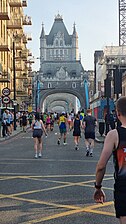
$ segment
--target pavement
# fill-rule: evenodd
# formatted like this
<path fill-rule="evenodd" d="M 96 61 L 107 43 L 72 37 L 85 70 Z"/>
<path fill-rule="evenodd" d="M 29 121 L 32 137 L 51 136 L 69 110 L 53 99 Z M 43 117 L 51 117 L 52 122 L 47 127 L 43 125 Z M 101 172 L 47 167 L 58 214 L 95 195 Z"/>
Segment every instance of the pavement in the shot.
<path fill-rule="evenodd" d="M 23 132 L 22 127 L 18 126 L 17 126 L 15 131 L 14 129 L 11 135 L 6 137 L 2 137 L 2 133 L 0 136 L 0 142 L 1 142 L 11 139 L 17 135 Z M 29 129 L 29 126 L 28 126 L 26 130 Z M 2 130 L 1 129 L 1 131 L 2 131 Z"/>

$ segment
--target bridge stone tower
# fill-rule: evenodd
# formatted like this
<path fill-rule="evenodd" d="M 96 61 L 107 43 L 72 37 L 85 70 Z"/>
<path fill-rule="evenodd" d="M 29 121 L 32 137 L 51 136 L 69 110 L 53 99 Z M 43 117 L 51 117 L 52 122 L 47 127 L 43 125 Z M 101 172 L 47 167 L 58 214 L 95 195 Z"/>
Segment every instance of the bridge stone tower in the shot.
<path fill-rule="evenodd" d="M 84 81 L 87 77 L 83 67 L 79 58 L 78 47 L 78 36 L 76 30 L 75 23 L 73 26 L 73 32 L 70 36 L 64 24 L 62 16 L 58 14 L 59 15 L 55 16 L 54 22 L 49 34 L 47 36 L 45 33 L 44 26 L 42 23 L 42 29 L 40 37 L 40 69 L 37 75 L 40 82 L 40 86 L 44 91 L 40 91 L 39 100 L 39 104 L 42 109 L 44 101 L 44 106 L 43 110 L 48 109 L 47 104 L 51 106 L 51 102 L 56 105 L 61 104 L 60 102 L 66 101 L 68 105 L 72 102 L 74 105 L 77 97 L 81 103 L 81 108 L 85 108 L 85 100 Z M 49 96 L 52 96 L 50 101 Z M 70 94 L 68 98 L 67 94 Z M 65 93 L 65 95 L 62 94 Z"/>

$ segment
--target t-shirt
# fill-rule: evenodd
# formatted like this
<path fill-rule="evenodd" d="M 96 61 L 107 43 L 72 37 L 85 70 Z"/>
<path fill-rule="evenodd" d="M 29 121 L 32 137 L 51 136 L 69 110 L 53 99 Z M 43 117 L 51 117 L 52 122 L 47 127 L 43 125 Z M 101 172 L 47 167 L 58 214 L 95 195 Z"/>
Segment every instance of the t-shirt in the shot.
<path fill-rule="evenodd" d="M 59 121 L 59 128 L 66 128 L 66 120 L 64 116 L 62 116 L 64 115 L 60 116 Z"/>
<path fill-rule="evenodd" d="M 89 132 L 87 133 L 91 132 L 95 132 L 96 120 L 96 118 L 90 115 L 88 115 L 84 117 L 83 121 L 84 121 L 86 125 L 85 130 L 85 132 Z"/>

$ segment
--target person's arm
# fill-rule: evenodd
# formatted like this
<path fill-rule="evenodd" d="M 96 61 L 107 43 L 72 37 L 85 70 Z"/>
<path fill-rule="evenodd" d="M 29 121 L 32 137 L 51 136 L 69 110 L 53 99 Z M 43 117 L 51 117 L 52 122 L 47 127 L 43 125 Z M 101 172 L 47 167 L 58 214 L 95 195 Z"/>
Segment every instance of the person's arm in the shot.
<path fill-rule="evenodd" d="M 45 134 L 47 137 L 47 133 L 43 122 L 41 119 L 41 124 Z"/>
<path fill-rule="evenodd" d="M 86 121 L 83 120 L 82 124 L 82 128 L 85 129 L 86 125 Z"/>
<path fill-rule="evenodd" d="M 96 190 L 94 194 L 94 199 L 96 202 L 103 203 L 105 200 L 105 194 L 103 190 L 102 189 L 102 181 L 104 177 L 106 169 L 106 166 L 108 161 L 112 154 L 112 152 L 116 144 L 117 138 L 117 131 L 115 130 L 111 130 L 113 131 L 110 131 L 107 135 L 105 139 L 103 150 L 102 152 L 99 160 L 96 167 L 96 179 L 95 186 Z"/>
<path fill-rule="evenodd" d="M 35 120 L 32 121 L 31 129 L 34 130 L 34 128 Z"/>

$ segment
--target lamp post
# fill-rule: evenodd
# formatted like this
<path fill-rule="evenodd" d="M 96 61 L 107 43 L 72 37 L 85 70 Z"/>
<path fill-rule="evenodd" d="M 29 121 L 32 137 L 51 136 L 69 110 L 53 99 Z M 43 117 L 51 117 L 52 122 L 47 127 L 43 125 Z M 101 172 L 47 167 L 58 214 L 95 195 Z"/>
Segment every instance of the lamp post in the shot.
<path fill-rule="evenodd" d="M 36 107 L 36 113 L 38 109 L 38 102 L 39 96 L 38 98 L 39 87 L 38 89 L 39 85 L 39 78 L 37 74 L 37 86 L 35 96 L 36 101 L 35 99 Z"/>
<path fill-rule="evenodd" d="M 13 39 L 13 84 L 14 98 L 13 96 L 14 100 L 13 98 L 14 102 L 13 104 L 14 108 L 14 130 L 16 130 L 16 103 L 15 105 L 16 97 L 16 77 L 15 62 L 15 42 Z"/>
<path fill-rule="evenodd" d="M 105 92 L 106 102 L 107 100 L 106 104 L 107 102 L 107 108 L 106 123 L 106 135 L 109 131 L 109 118 L 110 110 L 109 99 L 111 96 L 111 80 L 109 75 L 109 71 L 107 69 L 106 79 L 104 80 Z"/>

